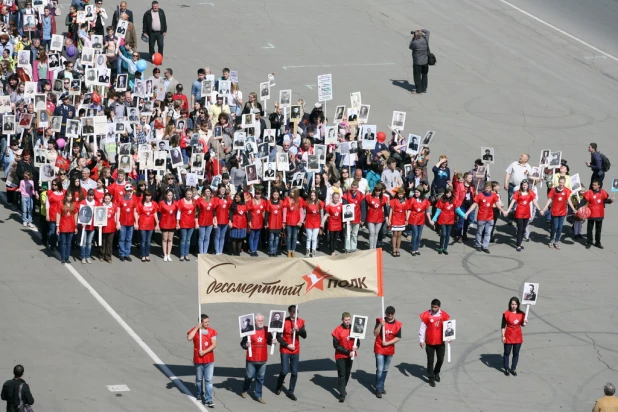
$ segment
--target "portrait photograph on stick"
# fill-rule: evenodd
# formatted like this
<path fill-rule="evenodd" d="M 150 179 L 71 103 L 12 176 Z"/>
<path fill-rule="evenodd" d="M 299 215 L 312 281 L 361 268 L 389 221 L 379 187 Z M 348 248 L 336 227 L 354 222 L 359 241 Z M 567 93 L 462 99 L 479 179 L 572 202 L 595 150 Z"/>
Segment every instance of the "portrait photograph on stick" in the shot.
<path fill-rule="evenodd" d="M 538 296 L 539 288 L 539 283 L 524 283 L 521 303 L 525 305 L 536 305 Z"/>
<path fill-rule="evenodd" d="M 368 318 L 367 316 L 353 315 L 350 336 L 352 338 L 360 339 L 364 339 L 367 331 L 367 326 Z"/>
<path fill-rule="evenodd" d="M 447 342 L 451 341 L 456 339 L 456 320 L 454 319 L 450 319 L 445 322 L 443 322 L 443 340 Z"/>
<path fill-rule="evenodd" d="M 481 147 L 481 158 L 483 163 L 486 164 L 494 164 L 494 148 L 485 147 Z"/>
<path fill-rule="evenodd" d="M 94 226 L 101 227 L 107 226 L 107 210 L 108 208 L 104 206 L 95 206 L 94 209 Z"/>
<path fill-rule="evenodd" d="M 255 313 L 248 314 L 239 316 L 239 330 L 241 338 L 247 336 L 253 335 L 255 332 Z"/>
<path fill-rule="evenodd" d="M 282 310 L 271 310 L 270 312 L 268 324 L 268 331 L 273 332 L 282 333 L 283 331 L 284 323 L 286 312 Z"/>

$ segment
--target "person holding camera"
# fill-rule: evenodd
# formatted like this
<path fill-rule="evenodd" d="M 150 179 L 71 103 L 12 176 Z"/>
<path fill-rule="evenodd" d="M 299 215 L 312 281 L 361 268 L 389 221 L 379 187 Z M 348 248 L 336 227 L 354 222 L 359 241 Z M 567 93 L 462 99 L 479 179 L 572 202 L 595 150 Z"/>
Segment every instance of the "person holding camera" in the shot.
<path fill-rule="evenodd" d="M 411 94 L 417 94 L 426 93 L 427 89 L 428 81 L 427 77 L 428 73 L 429 62 L 428 58 L 429 54 L 429 47 L 428 40 L 430 32 L 426 29 L 419 29 L 415 31 L 411 31 L 413 38 L 409 45 L 409 49 L 412 50 L 414 83 L 416 88 Z"/>

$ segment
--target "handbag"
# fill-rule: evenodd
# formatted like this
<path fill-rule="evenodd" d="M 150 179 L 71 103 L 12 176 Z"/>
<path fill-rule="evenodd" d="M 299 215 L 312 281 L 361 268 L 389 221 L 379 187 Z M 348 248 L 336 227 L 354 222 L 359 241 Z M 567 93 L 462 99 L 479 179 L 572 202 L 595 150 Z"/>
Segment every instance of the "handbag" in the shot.
<path fill-rule="evenodd" d="M 434 54 L 432 53 L 431 53 L 429 45 L 427 38 L 426 39 L 427 44 L 428 60 L 428 65 L 432 66 L 436 64 L 437 60 Z"/>
<path fill-rule="evenodd" d="M 18 390 L 18 395 L 19 401 L 18 412 L 34 412 L 31 406 L 30 405 L 26 405 L 23 403 L 22 396 L 22 391 L 24 383 L 21 383 Z"/>

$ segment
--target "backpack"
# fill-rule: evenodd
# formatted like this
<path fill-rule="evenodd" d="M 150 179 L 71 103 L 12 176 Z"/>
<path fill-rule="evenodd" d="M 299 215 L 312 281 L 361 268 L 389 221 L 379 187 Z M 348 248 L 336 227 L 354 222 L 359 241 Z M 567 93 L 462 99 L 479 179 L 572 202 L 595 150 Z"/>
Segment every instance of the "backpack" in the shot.
<path fill-rule="evenodd" d="M 602 162 L 602 169 L 604 172 L 608 172 L 610 170 L 611 164 L 608 158 L 603 154 L 599 152 Z"/>

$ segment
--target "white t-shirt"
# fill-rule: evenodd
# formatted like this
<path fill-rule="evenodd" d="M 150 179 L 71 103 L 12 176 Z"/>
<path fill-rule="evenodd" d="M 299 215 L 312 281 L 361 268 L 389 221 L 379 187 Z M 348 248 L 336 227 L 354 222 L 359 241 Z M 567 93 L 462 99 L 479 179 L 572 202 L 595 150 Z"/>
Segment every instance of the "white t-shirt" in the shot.
<path fill-rule="evenodd" d="M 506 169 L 506 173 L 511 174 L 509 182 L 517 187 L 520 185 L 522 180 L 527 179 L 528 175 L 532 172 L 530 165 L 526 163 L 523 167 L 518 161 L 515 161 Z"/>

